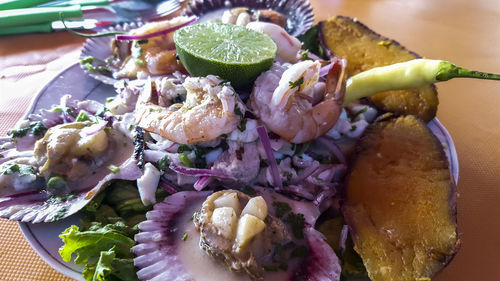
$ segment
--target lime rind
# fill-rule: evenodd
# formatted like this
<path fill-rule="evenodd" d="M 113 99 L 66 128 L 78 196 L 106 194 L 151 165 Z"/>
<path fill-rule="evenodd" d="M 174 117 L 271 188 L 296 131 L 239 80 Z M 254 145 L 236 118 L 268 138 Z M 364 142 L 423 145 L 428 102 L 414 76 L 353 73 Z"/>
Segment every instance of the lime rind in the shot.
<path fill-rule="evenodd" d="M 174 33 L 174 39 L 179 57 L 187 71 L 194 76 L 205 76 L 211 74 L 220 76 L 222 79 L 230 81 L 234 87 L 242 87 L 250 85 L 260 73 L 270 68 L 273 62 L 277 52 L 277 47 L 273 40 L 266 34 L 258 32 L 239 26 L 227 24 L 215 23 L 202 23 L 188 26 L 180 29 Z"/>

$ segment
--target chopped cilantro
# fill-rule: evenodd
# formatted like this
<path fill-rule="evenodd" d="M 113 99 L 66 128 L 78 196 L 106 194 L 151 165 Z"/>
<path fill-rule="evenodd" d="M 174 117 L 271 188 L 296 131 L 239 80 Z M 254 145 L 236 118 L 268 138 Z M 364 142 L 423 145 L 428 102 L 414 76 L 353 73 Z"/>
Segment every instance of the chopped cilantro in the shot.
<path fill-rule="evenodd" d="M 182 241 L 186 241 L 188 237 L 188 234 L 186 233 L 184 233 L 181 239 Z"/>
<path fill-rule="evenodd" d="M 91 64 L 93 63 L 95 58 L 91 56 L 88 56 L 84 58 L 79 61 L 83 64 L 89 63 Z"/>
<path fill-rule="evenodd" d="M 352 118 L 353 120 L 355 119 L 360 115 L 364 113 L 368 110 L 368 107 L 364 107 L 364 108 L 356 112 Z"/>
<path fill-rule="evenodd" d="M 24 176 L 31 175 L 35 173 L 35 169 L 33 166 L 20 164 L 13 164 L 2 172 L 5 175 L 10 175 L 15 173 L 19 173 L 19 176 Z"/>
<path fill-rule="evenodd" d="M 104 108 L 99 112 L 95 114 L 98 116 L 100 116 L 104 115 L 105 111 L 106 112 L 110 110 L 106 107 L 102 107 Z"/>
<path fill-rule="evenodd" d="M 292 89 L 296 87 L 300 87 L 304 82 L 304 77 L 299 78 L 298 80 L 294 81 L 295 82 L 289 81 L 290 90 L 291 89 Z"/>
<path fill-rule="evenodd" d="M 293 235 L 297 238 L 300 239 L 304 238 L 303 230 L 305 222 L 305 220 L 304 215 L 299 213 L 297 214 L 293 213 L 289 213 L 287 217 L 286 217 L 284 221 L 291 227 Z"/>
<path fill-rule="evenodd" d="M 89 121 L 90 119 L 88 115 L 83 111 L 80 111 L 76 119 L 77 122 Z"/>
<path fill-rule="evenodd" d="M 187 145 L 183 144 L 179 146 L 177 150 L 177 153 L 181 153 L 186 152 L 186 151 L 191 152 L 193 149 Z"/>
<path fill-rule="evenodd" d="M 293 176 L 293 174 L 289 172 L 283 172 L 283 174 L 286 178 L 286 179 L 283 184 L 286 186 L 287 184 L 288 186 Z"/>
<path fill-rule="evenodd" d="M 281 218 L 285 215 L 292 210 L 289 204 L 284 202 L 274 201 L 272 204 L 275 210 L 275 214 L 277 218 Z"/>
<path fill-rule="evenodd" d="M 40 136 L 44 135 L 47 130 L 47 128 L 39 121 L 35 122 L 33 122 L 28 126 L 23 128 L 11 130 L 10 133 L 13 138 L 21 138 L 25 136 L 30 132 L 35 136 Z"/>
<path fill-rule="evenodd" d="M 111 72 L 110 68 L 106 66 L 95 66 L 89 63 L 86 63 L 82 65 L 87 71 L 92 72 L 107 73 Z"/>
<path fill-rule="evenodd" d="M 314 60 L 310 57 L 309 56 L 309 50 L 303 50 L 305 51 L 301 51 L 300 54 L 303 60 Z"/>
<path fill-rule="evenodd" d="M 244 117 L 244 116 L 240 109 L 238 105 L 236 105 L 235 104 L 234 113 L 242 118 Z"/>
<path fill-rule="evenodd" d="M 38 122 L 34 122 L 36 123 L 32 123 L 31 126 L 30 125 L 33 135 L 38 136 L 43 136 L 47 130 L 47 128 L 42 124 L 44 123 Z"/>
<path fill-rule="evenodd" d="M 245 186 L 242 190 L 242 192 L 252 197 L 256 196 L 257 194 L 255 190 L 256 189 L 254 189 L 250 186 Z"/>
<path fill-rule="evenodd" d="M 246 128 L 247 119 L 243 118 L 240 123 L 241 124 L 237 126 L 238 130 L 241 130 L 239 131 L 243 132 L 247 129 Z"/>
<path fill-rule="evenodd" d="M 206 168 L 207 165 L 205 156 L 208 151 L 208 149 L 207 148 L 196 146 L 194 152 L 195 150 L 195 157 L 196 155 L 194 166 L 197 168 Z"/>
<path fill-rule="evenodd" d="M 66 215 L 67 211 L 67 208 L 64 206 L 60 208 L 59 209 L 56 214 L 53 218 L 52 221 L 56 221 L 62 218 Z"/>
<path fill-rule="evenodd" d="M 350 128 L 350 132 L 354 132 L 357 128 L 357 126 L 356 125 L 352 125 L 351 130 Z"/>
<path fill-rule="evenodd" d="M 169 163 L 168 156 L 164 156 L 164 157 L 160 159 L 157 163 L 158 169 L 162 171 L 166 171 L 168 167 L 168 161 Z"/>
<path fill-rule="evenodd" d="M 140 39 L 142 40 L 138 40 L 137 43 L 140 44 L 144 44 L 148 43 L 148 39 Z"/>
<path fill-rule="evenodd" d="M 23 137 L 28 133 L 29 129 L 29 127 L 24 127 L 26 128 L 15 129 L 10 131 L 11 136 L 14 138 L 19 138 Z"/>
<path fill-rule="evenodd" d="M 117 172 L 120 172 L 120 168 L 117 166 L 112 164 L 107 167 L 109 171 L 110 170 L 113 174 L 119 173 Z"/>

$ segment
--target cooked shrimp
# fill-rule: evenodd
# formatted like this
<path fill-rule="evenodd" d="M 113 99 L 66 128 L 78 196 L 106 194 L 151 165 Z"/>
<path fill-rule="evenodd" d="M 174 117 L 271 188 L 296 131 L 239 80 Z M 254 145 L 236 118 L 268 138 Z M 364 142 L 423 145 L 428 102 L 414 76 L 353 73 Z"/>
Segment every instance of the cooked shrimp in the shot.
<path fill-rule="evenodd" d="M 319 80 L 320 62 L 304 61 L 291 66 L 283 72 L 278 83 L 277 77 L 280 73 L 279 68 L 282 66 L 275 66 L 257 78 L 254 89 L 250 98 L 250 105 L 254 112 L 270 130 L 286 140 L 295 143 L 302 143 L 310 141 L 324 134 L 335 125 L 341 113 L 345 89 L 346 76 L 345 72 L 346 60 L 335 60 L 328 73 L 325 88 Z"/>
<path fill-rule="evenodd" d="M 148 131 L 158 134 L 165 138 L 177 143 L 184 144 L 190 144 L 198 142 L 210 141 L 224 134 L 230 133 L 237 128 L 242 116 L 245 112 L 245 106 L 237 94 L 232 87 L 224 85 L 220 85 L 220 80 L 214 76 L 210 75 L 204 78 L 202 77 L 187 77 L 183 85 L 187 92 L 185 103 L 175 103 L 168 107 L 163 107 L 158 104 L 158 95 L 156 90 L 151 87 L 151 83 L 147 83 L 148 87 L 145 88 L 140 95 L 136 108 L 136 123 L 141 127 Z"/>
<path fill-rule="evenodd" d="M 278 48 L 277 57 L 282 60 L 288 62 L 297 62 L 297 55 L 302 45 L 300 41 L 296 38 L 288 34 L 285 29 L 280 26 L 273 23 L 265 22 L 251 22 L 246 25 L 247 28 L 264 33 L 270 36 L 276 44 Z"/>
<path fill-rule="evenodd" d="M 175 45 L 173 39 L 173 32 L 168 34 L 149 38 L 146 40 L 132 41 L 130 45 L 132 49 L 131 54 L 126 60 L 118 73 L 114 74 L 117 78 L 128 77 L 136 77 L 139 71 L 145 72 L 152 75 L 160 75 L 173 73 L 178 70 L 185 72 L 185 70 L 181 63 L 176 58 L 176 54 Z M 134 30 L 130 31 L 130 35 L 143 35 L 166 29 L 175 26 L 182 24 L 190 20 L 190 17 L 177 17 L 170 20 L 158 22 L 152 22 Z"/>

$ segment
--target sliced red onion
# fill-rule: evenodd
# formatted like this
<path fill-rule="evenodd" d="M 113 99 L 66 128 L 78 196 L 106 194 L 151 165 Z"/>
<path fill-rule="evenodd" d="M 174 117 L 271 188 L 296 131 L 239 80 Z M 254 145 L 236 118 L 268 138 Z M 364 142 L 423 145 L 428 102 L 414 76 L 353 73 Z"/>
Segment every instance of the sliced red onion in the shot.
<path fill-rule="evenodd" d="M 312 227 L 310 227 L 305 229 L 304 233 L 309 247 L 309 256 L 308 263 L 306 267 L 306 276 L 305 280 L 310 281 L 336 281 L 340 280 L 341 274 L 341 266 L 338 258 L 331 247 L 326 242 L 322 234 Z"/>
<path fill-rule="evenodd" d="M 317 170 L 320 165 L 321 164 L 317 161 L 312 161 L 314 162 L 310 162 L 310 165 L 304 169 L 293 179 L 292 178 L 292 183 L 299 183 L 303 181 Z"/>
<path fill-rule="evenodd" d="M 318 193 L 318 194 L 314 200 L 313 199 L 313 203 L 317 206 L 321 205 L 324 201 L 332 197 L 336 194 L 336 190 L 334 186 L 330 186 Z"/>
<path fill-rule="evenodd" d="M 171 184 L 169 182 L 162 179 L 161 179 L 159 183 L 159 187 L 163 188 L 165 190 L 171 194 L 174 194 L 178 192 L 178 189 Z"/>
<path fill-rule="evenodd" d="M 284 186 L 280 189 L 277 190 L 282 191 L 301 198 L 309 200 L 313 200 L 315 198 L 313 194 L 307 190 L 308 189 L 301 185 L 287 185 L 289 186 Z"/>
<path fill-rule="evenodd" d="M 107 126 L 107 122 L 100 120 L 99 120 L 97 124 L 94 124 L 88 127 L 86 127 L 81 130 L 86 136 L 90 136 L 94 135 L 103 130 Z"/>
<path fill-rule="evenodd" d="M 153 162 L 155 163 L 162 159 L 163 157 L 168 156 L 168 153 L 164 151 L 160 150 L 151 150 L 147 149 L 145 150 L 144 151 L 144 160 L 148 162 Z"/>
<path fill-rule="evenodd" d="M 323 146 L 332 154 L 343 164 L 347 164 L 347 161 L 345 156 L 343 152 L 340 148 L 334 141 L 327 137 L 322 136 L 322 137 L 317 138 L 316 140 L 319 144 Z"/>
<path fill-rule="evenodd" d="M 187 22 L 180 24 L 176 26 L 170 27 L 166 29 L 161 30 L 146 34 L 141 35 L 137 35 L 123 34 L 116 35 L 116 40 L 120 41 L 125 40 L 140 40 L 158 36 L 167 34 L 172 32 L 183 27 L 191 24 L 197 21 L 198 18 L 196 16 L 192 16 Z"/>
<path fill-rule="evenodd" d="M 206 176 L 202 176 L 195 182 L 193 186 L 195 190 L 200 191 L 209 185 L 213 180 L 213 178 L 211 177 Z"/>
<path fill-rule="evenodd" d="M 257 129 L 261 142 L 266 153 L 271 170 L 271 172 L 273 179 L 274 183 L 272 184 L 277 188 L 281 190 L 283 186 L 278 168 L 270 142 L 267 132 L 266 128 L 263 126 L 258 126 Z"/>
<path fill-rule="evenodd" d="M 178 173 L 190 176 L 201 177 L 205 176 L 212 177 L 228 179 L 234 179 L 233 177 L 222 172 L 215 170 L 207 169 L 189 168 L 181 166 L 178 166 L 174 164 L 171 164 L 169 168 Z"/>
<path fill-rule="evenodd" d="M 34 153 L 34 151 L 33 150 L 29 150 L 19 151 L 15 148 L 14 148 L 0 152 L 0 155 L 3 157 L 0 157 L 0 164 L 17 158 L 26 157 L 32 157 Z"/>
<path fill-rule="evenodd" d="M 319 72 L 319 76 L 322 77 L 326 76 L 330 70 L 333 64 L 334 64 L 333 62 L 329 64 L 322 67 L 321 68 Z"/>
<path fill-rule="evenodd" d="M 20 151 L 33 150 L 35 144 L 38 139 L 37 137 L 36 137 L 32 134 L 28 134 L 23 137 L 19 138 L 16 138 L 16 140 L 15 144 L 18 151 Z"/>
<path fill-rule="evenodd" d="M 339 247 L 343 250 L 341 251 L 345 251 L 346 247 L 346 242 L 349 230 L 348 226 L 347 225 L 343 225 L 340 235 L 339 242 Z"/>
<path fill-rule="evenodd" d="M 134 265 L 138 268 L 137 277 L 141 280 L 173 280 L 177 281 L 193 279 L 182 262 L 177 251 L 177 246 L 181 239 L 184 228 L 177 225 L 179 218 L 186 215 L 186 212 L 191 212 L 192 207 L 202 202 L 211 192 L 192 192 L 179 192 L 168 197 L 162 202 L 155 205 L 153 210 L 146 214 L 147 220 L 139 224 L 140 233 L 135 236 L 136 245 L 131 249 L 135 256 L 134 261 Z"/>

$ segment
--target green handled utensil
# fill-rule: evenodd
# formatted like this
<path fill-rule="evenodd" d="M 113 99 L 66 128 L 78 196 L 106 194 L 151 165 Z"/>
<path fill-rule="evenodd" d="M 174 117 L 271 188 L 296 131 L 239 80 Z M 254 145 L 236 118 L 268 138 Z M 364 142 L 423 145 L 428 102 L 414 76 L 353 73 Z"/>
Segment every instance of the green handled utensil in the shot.
<path fill-rule="evenodd" d="M 31 7 L 44 3 L 52 1 L 50 0 L 4 0 L 0 1 L 0 11 L 2 10 L 19 9 L 24 8 Z"/>
<path fill-rule="evenodd" d="M 104 6 L 112 4 L 116 2 L 122 1 L 124 0 L 55 0 L 47 1 L 45 0 L 43 4 L 36 6 L 39 7 L 61 7 L 77 5 L 84 6 Z"/>
<path fill-rule="evenodd" d="M 10 10 L 0 11 L 0 28 L 6 27 L 44 23 L 55 21 L 60 19 L 79 18 L 83 17 L 81 6 L 75 5 L 76 6 L 63 7 L 31 8 Z"/>

